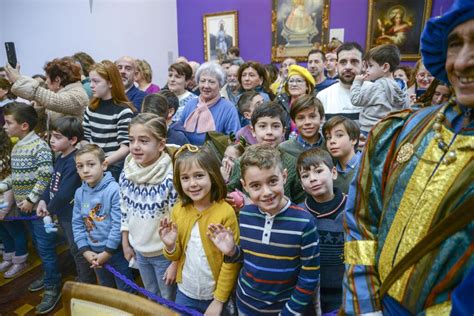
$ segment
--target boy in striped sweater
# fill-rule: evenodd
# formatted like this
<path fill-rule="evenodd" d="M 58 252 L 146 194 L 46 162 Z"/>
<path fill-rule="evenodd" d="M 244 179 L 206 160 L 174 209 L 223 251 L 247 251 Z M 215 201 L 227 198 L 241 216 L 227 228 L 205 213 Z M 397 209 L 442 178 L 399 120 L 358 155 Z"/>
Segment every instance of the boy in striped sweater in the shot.
<path fill-rule="evenodd" d="M 311 300 L 319 281 L 319 240 L 314 218 L 311 214 L 292 203 L 284 194 L 284 184 L 287 178 L 287 171 L 283 167 L 278 150 L 268 145 L 250 145 L 240 160 L 242 183 L 254 204 L 244 207 L 239 214 L 241 235 L 240 246 L 234 244 L 232 231 L 219 224 L 210 224 L 209 234 L 215 244 L 225 255 L 225 261 L 230 262 L 243 261 L 243 266 L 238 279 L 237 292 L 237 305 L 240 315 L 296 315 L 304 313 L 312 309 Z"/>

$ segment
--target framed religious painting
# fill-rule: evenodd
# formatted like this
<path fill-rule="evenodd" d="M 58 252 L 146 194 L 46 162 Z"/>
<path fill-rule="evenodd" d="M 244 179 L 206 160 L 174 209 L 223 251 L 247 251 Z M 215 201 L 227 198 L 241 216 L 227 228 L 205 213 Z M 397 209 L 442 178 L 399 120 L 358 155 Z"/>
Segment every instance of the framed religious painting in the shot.
<path fill-rule="evenodd" d="M 328 43 L 329 25 L 329 0 L 273 0 L 272 17 L 272 62 L 279 62 L 290 56 L 298 61 L 306 61 L 308 52 L 314 48 L 321 49 Z"/>
<path fill-rule="evenodd" d="M 205 14 L 203 17 L 204 51 L 205 61 L 217 60 L 221 61 L 226 58 L 228 50 L 233 46 L 238 46 L 238 18 L 237 11 L 228 11 L 219 13 Z"/>
<path fill-rule="evenodd" d="M 403 61 L 417 61 L 420 57 L 420 38 L 425 24 L 431 14 L 432 0 L 369 0 L 369 12 L 368 19 L 367 40 L 366 45 L 367 49 L 383 44 L 394 44 L 399 47 Z"/>

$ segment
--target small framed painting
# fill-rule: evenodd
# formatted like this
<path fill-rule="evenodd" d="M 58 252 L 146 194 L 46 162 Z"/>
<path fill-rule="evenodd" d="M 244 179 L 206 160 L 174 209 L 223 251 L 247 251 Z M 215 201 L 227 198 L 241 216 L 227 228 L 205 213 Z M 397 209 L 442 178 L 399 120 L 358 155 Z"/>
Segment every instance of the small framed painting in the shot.
<path fill-rule="evenodd" d="M 329 0 L 273 0 L 272 19 L 272 62 L 279 62 L 290 57 L 298 61 L 306 61 L 308 52 L 314 48 L 321 49 L 328 43 L 329 15 Z"/>
<path fill-rule="evenodd" d="M 237 11 L 228 11 L 219 13 L 205 14 L 203 17 L 204 51 L 205 60 L 208 61 L 216 60 L 221 61 L 226 58 L 228 50 L 233 46 L 238 46 L 238 18 Z"/>
<path fill-rule="evenodd" d="M 383 44 L 395 44 L 400 49 L 402 60 L 409 61 L 417 61 L 420 57 L 420 38 L 425 24 L 431 14 L 432 0 L 369 0 L 369 10 L 367 36 L 367 41 L 366 45 L 367 49 Z"/>

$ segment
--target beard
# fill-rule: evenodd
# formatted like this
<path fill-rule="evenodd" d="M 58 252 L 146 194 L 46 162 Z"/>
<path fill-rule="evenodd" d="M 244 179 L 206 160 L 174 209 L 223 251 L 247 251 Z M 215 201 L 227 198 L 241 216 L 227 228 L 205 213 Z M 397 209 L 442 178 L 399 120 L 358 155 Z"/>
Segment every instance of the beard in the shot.
<path fill-rule="evenodd" d="M 353 82 L 355 77 L 355 74 L 351 72 L 345 72 L 341 74 L 339 74 L 339 79 L 341 82 L 342 83 L 348 85 L 352 85 Z M 350 74 L 350 77 L 346 76 L 343 75 L 346 74 Z"/>
<path fill-rule="evenodd" d="M 229 80 L 228 85 L 231 90 L 235 90 L 239 89 L 239 82 L 237 81 L 230 81 Z"/>
<path fill-rule="evenodd" d="M 127 77 L 122 76 L 122 81 L 125 89 L 127 89 L 131 87 L 133 85 L 134 81 L 132 80 L 129 81 Z"/>

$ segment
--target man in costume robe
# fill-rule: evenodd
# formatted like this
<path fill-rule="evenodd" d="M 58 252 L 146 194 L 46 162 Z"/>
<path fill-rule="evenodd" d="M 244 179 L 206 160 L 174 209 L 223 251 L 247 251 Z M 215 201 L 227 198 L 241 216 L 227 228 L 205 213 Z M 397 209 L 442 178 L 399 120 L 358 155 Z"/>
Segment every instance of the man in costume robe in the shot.
<path fill-rule="evenodd" d="M 433 18 L 427 23 L 421 39 L 421 49 L 425 66 L 437 78 L 452 85 L 457 96 L 445 104 L 424 108 L 417 112 L 407 110 L 392 114 L 375 126 L 369 136 L 360 165 L 349 192 L 345 222 L 346 234 L 345 253 L 346 271 L 344 281 L 344 296 L 343 309 L 346 314 L 371 315 L 447 315 L 453 308 L 451 298 L 454 291 L 459 287 L 474 267 L 474 201 L 474 124 L 473 120 L 474 96 L 474 0 L 456 0 L 448 12 L 441 17 Z M 460 310 L 469 310 L 470 315 L 474 314 L 474 300 L 472 292 L 468 301 L 452 300 L 458 304 L 464 304 Z"/>

